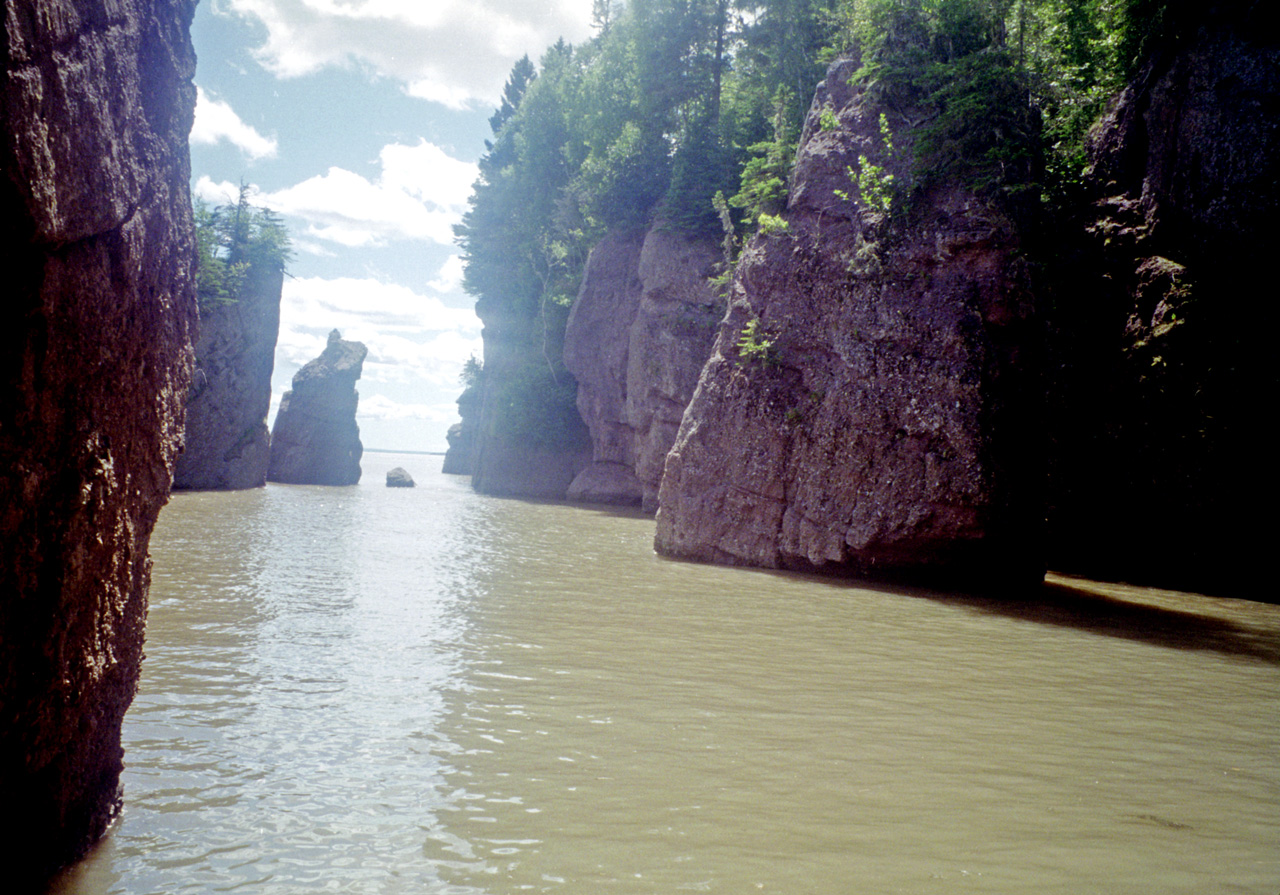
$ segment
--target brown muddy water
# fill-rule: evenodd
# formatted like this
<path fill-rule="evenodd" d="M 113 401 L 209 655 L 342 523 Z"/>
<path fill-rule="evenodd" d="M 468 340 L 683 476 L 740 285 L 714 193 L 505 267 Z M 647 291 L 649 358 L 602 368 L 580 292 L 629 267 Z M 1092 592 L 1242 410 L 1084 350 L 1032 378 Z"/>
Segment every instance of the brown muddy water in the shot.
<path fill-rule="evenodd" d="M 143 685 L 125 723 L 125 812 L 107 840 L 51 890 L 62 895 L 243 892 L 467 895 L 647 893 L 1258 893 L 1280 893 L 1280 607 L 1056 578 L 1033 605 L 671 562 L 654 556 L 649 518 L 475 496 L 464 479 L 439 475 L 439 457 L 369 454 L 362 485 L 347 489 L 280 486 L 235 494 L 179 494 L 163 512 L 153 542 L 155 569 Z M 415 490 L 385 489 L 385 470 L 403 464 L 420 482 Z"/>

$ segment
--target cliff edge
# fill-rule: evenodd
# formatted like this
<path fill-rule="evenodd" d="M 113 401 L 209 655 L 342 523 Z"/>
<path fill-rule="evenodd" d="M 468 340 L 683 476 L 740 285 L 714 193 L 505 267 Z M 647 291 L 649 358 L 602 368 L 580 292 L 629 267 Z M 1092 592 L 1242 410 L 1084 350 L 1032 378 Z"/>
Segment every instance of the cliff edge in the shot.
<path fill-rule="evenodd" d="M 654 513 L 665 461 L 724 312 L 724 302 L 710 285 L 721 251 L 712 239 L 685 236 L 661 219 L 644 231 L 611 233 L 592 252 L 565 331 L 565 365 L 578 381 L 577 407 L 591 434 L 594 461 L 569 486 L 568 499 L 599 503 L 637 504 Z"/>
<path fill-rule="evenodd" d="M 174 489 L 234 490 L 264 486 L 270 458 L 270 436 L 266 421 L 270 403 L 272 374 L 279 327 L 283 271 L 278 268 L 256 266 L 236 301 L 216 304 L 201 310 L 192 384 L 187 398 L 185 444 L 174 473 Z"/>
<path fill-rule="evenodd" d="M 188 34 L 195 3 L 127 0 L 109 4 L 48 0 L 10 0 L 3 5 L 4 88 L 0 98 L 1 159 L 0 222 L 9 251 L 6 298 L 0 305 L 0 682 L 0 796 L 13 824 L 0 842 L 7 883 L 24 890 L 83 853 L 103 832 L 120 809 L 121 721 L 135 693 L 142 653 L 149 576 L 148 541 L 169 490 L 172 466 L 180 445 L 196 306 L 187 138 L 193 120 L 195 60 Z"/>
<path fill-rule="evenodd" d="M 835 63 L 815 96 L 802 139 L 784 221 L 754 239 L 744 252 L 733 281 L 729 308 L 667 461 L 658 502 L 656 548 L 667 555 L 715 562 L 857 574 L 925 575 L 949 583 L 972 580 L 1035 581 L 1044 573 L 1039 498 L 1037 324 L 1015 229 L 999 210 L 957 181 L 934 182 L 913 203 L 909 223 L 889 224 L 889 196 L 849 176 L 863 168 L 884 184 L 911 180 L 912 111 L 889 109 L 849 82 L 856 63 Z"/>
<path fill-rule="evenodd" d="M 1262 284 L 1280 213 L 1280 32 L 1273 4 L 1253 2 L 1178 8 L 1139 71 L 1091 133 L 1084 196 L 1043 301 L 1051 309 L 1050 420 L 1052 470 L 1049 509 L 1054 566 L 1076 572 L 1258 598 L 1268 531 L 1255 520 L 1259 508 L 1273 505 L 1276 493 L 1257 433 L 1259 409 L 1272 405 L 1280 379 L 1270 358 L 1275 309 Z"/>

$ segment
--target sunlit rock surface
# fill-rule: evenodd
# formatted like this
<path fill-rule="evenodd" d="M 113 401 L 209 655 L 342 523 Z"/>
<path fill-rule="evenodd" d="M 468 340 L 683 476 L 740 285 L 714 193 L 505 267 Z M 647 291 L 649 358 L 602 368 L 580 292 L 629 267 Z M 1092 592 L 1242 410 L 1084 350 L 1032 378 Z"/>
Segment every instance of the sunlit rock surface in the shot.
<path fill-rule="evenodd" d="M 901 179 L 909 175 L 912 134 L 904 114 L 874 105 L 849 83 L 853 62 L 835 64 L 815 97 L 797 160 L 784 232 L 754 239 L 741 257 L 725 318 L 668 458 L 660 493 L 656 545 L 665 554 L 715 562 L 845 573 L 927 574 L 937 580 L 1035 581 L 1043 572 L 1039 495 L 1037 324 L 1016 237 L 1007 221 L 960 185 L 944 183 L 925 195 L 910 225 L 889 237 L 876 210 L 861 201 L 846 172 L 864 153 Z M 893 131 L 893 154 L 884 153 L 879 132 L 882 111 Z M 828 102 L 840 119 L 838 128 L 819 128 L 818 115 Z"/>
<path fill-rule="evenodd" d="M 725 305 L 710 283 L 720 259 L 720 249 L 712 240 L 688 238 L 660 220 L 646 232 L 610 234 L 593 251 L 565 333 L 565 364 L 579 382 L 577 406 L 591 433 L 594 461 L 570 485 L 569 499 L 605 503 L 642 504 L 647 511 L 655 510 L 665 460 L 710 348 Z"/>
<path fill-rule="evenodd" d="M 335 329 L 330 334 L 325 351 L 294 374 L 291 391 L 284 394 L 273 426 L 268 480 L 281 483 L 343 486 L 357 484 L 361 475 L 360 461 L 363 450 L 355 417 L 358 403 L 355 383 L 360 378 L 367 349 L 363 343 L 343 340 Z"/>
<path fill-rule="evenodd" d="M 0 225 L 8 251 L 4 302 L 0 302 L 0 674 L 0 800 L 9 822 L 0 849 L 6 889 L 25 892 L 53 868 L 80 855 L 106 828 L 120 808 L 121 720 L 134 695 L 141 661 L 149 574 L 148 543 L 158 511 L 168 496 L 173 463 L 179 447 L 196 309 L 187 141 L 195 102 L 193 53 L 188 34 L 195 2 L 10 0 L 3 4 L 4 78 L 1 111 Z"/>

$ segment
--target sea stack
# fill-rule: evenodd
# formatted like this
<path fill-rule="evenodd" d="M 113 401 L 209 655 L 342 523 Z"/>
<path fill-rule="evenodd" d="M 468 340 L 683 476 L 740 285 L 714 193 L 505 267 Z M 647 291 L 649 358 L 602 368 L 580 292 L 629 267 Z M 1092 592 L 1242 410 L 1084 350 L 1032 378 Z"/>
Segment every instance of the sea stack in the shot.
<path fill-rule="evenodd" d="M 121 722 L 138 686 L 150 575 L 149 539 L 159 511 L 168 497 L 174 458 L 180 447 L 196 307 L 188 135 L 193 124 L 195 56 L 188 36 L 195 0 L 123 0 L 109 4 L 48 0 L 9 0 L 3 6 L 0 106 L 0 224 L 7 252 L 5 298 L 0 304 L 0 667 L 0 799 L 11 826 L 0 842 L 6 892 L 42 891 L 44 877 L 85 852 L 120 811 Z"/>
<path fill-rule="evenodd" d="M 264 486 L 270 457 L 270 438 L 266 420 L 270 402 L 272 373 L 279 326 L 283 273 L 282 267 L 265 265 L 253 268 L 238 300 L 201 309 L 199 337 L 195 348 L 196 364 L 187 401 L 184 451 L 178 460 L 174 476 L 174 489 L 209 490 L 235 490 Z"/>
<path fill-rule="evenodd" d="M 344 341 L 336 328 L 330 333 L 327 345 L 321 355 L 306 365 L 293 378 L 291 391 L 284 394 L 272 431 L 268 481 L 282 483 L 344 486 L 357 484 L 361 475 L 360 461 L 363 450 L 355 417 L 358 401 L 355 383 L 360 377 L 367 349 L 361 342 Z"/>

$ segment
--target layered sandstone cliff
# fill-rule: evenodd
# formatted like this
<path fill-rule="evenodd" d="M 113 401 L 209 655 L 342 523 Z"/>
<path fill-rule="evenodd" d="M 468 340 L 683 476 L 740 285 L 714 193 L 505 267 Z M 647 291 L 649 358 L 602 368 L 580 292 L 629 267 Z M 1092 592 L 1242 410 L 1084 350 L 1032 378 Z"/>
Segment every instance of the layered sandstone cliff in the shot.
<path fill-rule="evenodd" d="M 338 330 L 333 330 L 321 355 L 307 364 L 294 375 L 291 390 L 283 396 L 272 431 L 268 480 L 281 483 L 343 486 L 358 484 L 361 474 L 360 460 L 363 450 L 355 417 L 359 397 L 354 384 L 360 377 L 367 349 L 363 343 L 343 340 Z"/>
<path fill-rule="evenodd" d="M 649 513 L 655 510 L 665 460 L 710 349 L 725 304 L 711 284 L 721 253 L 714 241 L 684 236 L 660 221 L 645 232 L 611 234 L 593 251 L 565 332 L 565 364 L 579 382 L 577 406 L 592 435 L 593 461 L 573 482 L 567 495 L 571 500 L 642 505 Z"/>
<path fill-rule="evenodd" d="M 927 574 L 949 581 L 968 579 L 1037 580 L 1043 569 L 1039 496 L 1037 324 L 1012 225 L 998 210 L 958 183 L 936 183 L 914 204 L 909 226 L 888 227 L 882 207 L 864 197 L 848 176 L 862 156 L 902 182 L 910 177 L 912 131 L 905 113 L 878 106 L 849 83 L 853 62 L 834 65 L 815 99 L 797 159 L 784 230 L 754 239 L 742 256 L 732 287 L 729 309 L 668 458 L 660 491 L 656 545 L 665 554 L 709 561 L 834 572 Z M 818 126 L 824 106 L 835 112 L 840 126 Z M 891 146 L 881 136 L 881 113 L 892 130 Z"/>
<path fill-rule="evenodd" d="M 120 807 L 121 722 L 138 680 L 149 577 L 148 542 L 158 511 L 167 498 L 173 461 L 180 445 L 195 303 L 187 141 L 194 105 L 194 57 L 188 35 L 195 2 L 8 0 L 4 4 L 0 221 L 9 254 L 5 302 L 0 303 L 0 668 L 0 799 L 11 821 L 0 846 L 6 884 L 18 890 L 83 852 L 105 829 Z"/>
<path fill-rule="evenodd" d="M 262 265 L 254 268 L 235 302 L 217 304 L 201 310 L 198 339 L 195 348 L 196 364 L 187 401 L 184 449 L 175 469 L 174 489 L 233 490 L 264 486 L 270 457 L 270 436 L 266 422 L 270 401 L 272 372 L 279 327 L 283 270 Z"/>

